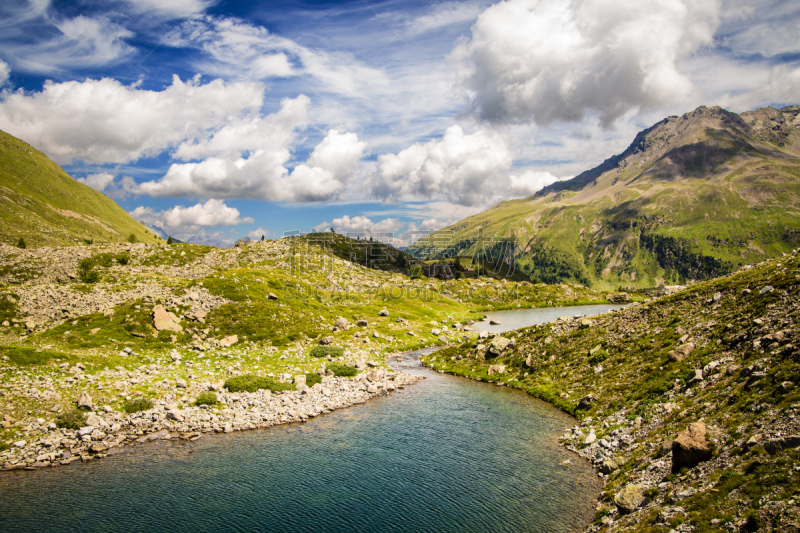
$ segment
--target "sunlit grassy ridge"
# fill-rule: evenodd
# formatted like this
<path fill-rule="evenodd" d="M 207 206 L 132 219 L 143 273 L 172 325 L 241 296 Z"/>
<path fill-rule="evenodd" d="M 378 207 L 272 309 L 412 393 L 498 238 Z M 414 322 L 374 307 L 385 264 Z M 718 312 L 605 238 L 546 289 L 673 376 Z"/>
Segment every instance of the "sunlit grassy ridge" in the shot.
<path fill-rule="evenodd" d="M 161 241 L 135 220 L 110 198 L 76 181 L 44 154 L 22 141 L 0 130 L 0 242 L 15 245 L 22 237 L 27 246 L 58 246 L 84 243 L 84 239 L 100 242 L 125 242 L 132 235 L 140 242 L 156 242 Z"/>

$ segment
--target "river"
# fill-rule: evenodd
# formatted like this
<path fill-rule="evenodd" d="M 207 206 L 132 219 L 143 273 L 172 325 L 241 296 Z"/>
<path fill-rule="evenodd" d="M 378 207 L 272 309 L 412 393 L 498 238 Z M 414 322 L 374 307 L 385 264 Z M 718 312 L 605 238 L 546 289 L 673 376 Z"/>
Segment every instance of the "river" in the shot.
<path fill-rule="evenodd" d="M 397 368 L 427 377 L 419 383 L 367 403 L 321 416 L 304 423 L 223 435 L 207 435 L 193 443 L 171 441 L 127 448 L 103 460 L 32 472 L 5 472 L 0 475 L 0 532 L 203 532 L 242 531 L 309 532 L 568 532 L 581 530 L 591 520 L 600 486 L 590 466 L 559 446 L 556 438 L 575 421 L 552 407 L 518 391 L 433 372 L 419 366 L 419 352 L 411 352 L 392 362 Z M 541 314 L 527 314 L 526 326 L 551 316 L 552 308 Z M 597 312 L 603 309 L 564 308 L 555 315 Z M 517 320 L 512 311 L 498 316 L 505 327 Z"/>

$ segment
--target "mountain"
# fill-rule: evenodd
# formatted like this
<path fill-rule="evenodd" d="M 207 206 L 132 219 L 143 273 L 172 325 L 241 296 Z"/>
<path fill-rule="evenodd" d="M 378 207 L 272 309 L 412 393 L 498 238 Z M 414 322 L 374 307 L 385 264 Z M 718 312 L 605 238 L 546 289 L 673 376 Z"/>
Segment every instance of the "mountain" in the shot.
<path fill-rule="evenodd" d="M 768 107 L 736 115 L 719 107 L 701 107 L 682 116 L 672 116 L 639 133 L 626 150 L 574 178 L 548 186 L 529 198 L 504 202 L 418 241 L 408 251 L 418 258 L 435 254 L 504 256 L 525 274 L 549 283 L 574 281 L 605 289 L 679 284 L 718 276 L 791 250 L 800 243 L 800 105 L 779 109 Z"/>
<path fill-rule="evenodd" d="M 134 219 L 110 198 L 75 180 L 44 154 L 22 141 L 0 130 L 0 223 L 0 242 L 15 245 L 22 237 L 28 247 L 70 245 L 86 241 L 105 242 L 126 242 L 132 234 L 138 242 L 156 242 L 161 241 Z"/>
<path fill-rule="evenodd" d="M 164 229 L 160 227 L 153 224 L 149 224 L 141 221 L 137 221 L 149 230 L 155 235 L 159 237 L 164 240 L 168 240 L 170 236 Z M 183 242 L 173 237 L 173 242 L 179 242 L 177 243 Z"/>
<path fill-rule="evenodd" d="M 223 240 L 218 237 L 201 232 L 190 237 L 185 241 L 188 243 L 197 244 L 219 248 L 232 248 L 234 244 L 232 241 Z"/>

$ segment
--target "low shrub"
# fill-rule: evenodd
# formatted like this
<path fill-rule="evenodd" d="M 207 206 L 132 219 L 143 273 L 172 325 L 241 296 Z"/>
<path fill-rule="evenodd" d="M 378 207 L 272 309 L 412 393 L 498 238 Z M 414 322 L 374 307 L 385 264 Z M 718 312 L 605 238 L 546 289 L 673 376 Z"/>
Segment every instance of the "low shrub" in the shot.
<path fill-rule="evenodd" d="M 358 370 L 354 367 L 349 366 L 342 364 L 333 364 L 327 366 L 327 370 L 332 371 L 336 376 L 343 377 L 352 377 L 358 375 Z"/>
<path fill-rule="evenodd" d="M 309 353 L 310 356 L 315 357 L 325 357 L 329 355 L 332 357 L 341 357 L 343 354 L 343 348 L 339 347 L 331 346 L 314 346 Z"/>
<path fill-rule="evenodd" d="M 207 392 L 200 393 L 197 397 L 195 401 L 195 405 L 214 405 L 218 402 L 217 396 L 214 392 L 210 391 L 205 391 Z"/>
<path fill-rule="evenodd" d="M 294 389 L 294 385 L 286 383 L 281 383 L 272 379 L 250 374 L 230 378 L 224 383 L 224 387 L 231 392 L 255 392 L 260 389 L 267 389 L 276 392 Z"/>
<path fill-rule="evenodd" d="M 128 239 L 127 239 L 129 243 L 136 243 L 139 241 L 134 233 L 131 233 L 128 237 Z"/>
<path fill-rule="evenodd" d="M 122 408 L 123 411 L 129 413 L 134 413 L 151 409 L 153 406 L 153 402 L 146 398 L 137 398 L 132 400 L 127 400 L 123 403 Z"/>
<path fill-rule="evenodd" d="M 81 281 L 88 284 L 95 283 L 99 280 L 99 273 L 94 269 L 94 265 L 93 261 L 89 258 L 85 258 L 79 262 L 78 269 L 78 276 Z"/>
<path fill-rule="evenodd" d="M 117 257 L 117 261 L 119 265 L 124 266 L 128 264 L 130 260 L 129 256 L 122 254 L 124 255 L 120 255 Z"/>
<path fill-rule="evenodd" d="M 45 350 L 38 352 L 35 348 L 19 346 L 5 346 L 0 348 L 0 354 L 7 356 L 13 364 L 21 366 L 42 365 L 47 363 L 52 359 L 64 361 L 71 359 L 71 357 L 62 353 Z"/>
<path fill-rule="evenodd" d="M 311 374 L 307 374 L 306 377 L 306 385 L 309 387 L 322 382 L 322 378 L 319 374 L 313 373 Z"/>
<path fill-rule="evenodd" d="M 20 238 L 17 243 L 17 247 L 21 249 L 26 249 L 27 246 L 26 245 L 24 238 Z"/>
<path fill-rule="evenodd" d="M 66 413 L 59 414 L 55 422 L 57 427 L 59 428 L 76 430 L 86 425 L 87 415 L 76 409 Z"/>

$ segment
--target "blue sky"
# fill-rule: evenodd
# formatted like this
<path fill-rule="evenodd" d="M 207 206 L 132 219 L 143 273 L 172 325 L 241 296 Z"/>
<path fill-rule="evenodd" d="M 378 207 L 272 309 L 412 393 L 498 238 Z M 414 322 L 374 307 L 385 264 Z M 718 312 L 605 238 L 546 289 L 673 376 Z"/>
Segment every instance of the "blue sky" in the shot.
<path fill-rule="evenodd" d="M 800 99 L 800 4 L 791 1 L 755 2 L 708 0 L 601 0 L 566 2 L 551 0 L 464 1 L 242 2 L 218 0 L 121 0 L 89 1 L 7 0 L 0 5 L 0 127 L 42 150 L 79 180 L 109 195 L 140 220 L 158 225 L 181 239 L 202 233 L 230 241 L 245 235 L 278 237 L 288 231 L 320 228 L 391 233 L 396 246 L 507 199 L 525 197 L 553 181 L 568 178 L 623 150 L 638 131 L 671 114 L 681 114 L 703 104 L 743 111 L 767 105 L 797 104 Z"/>

